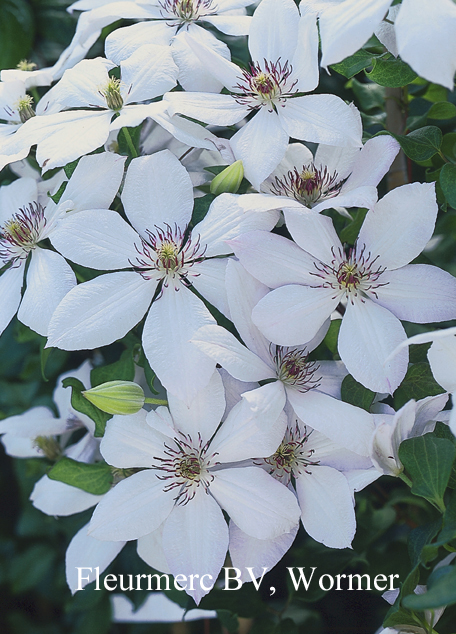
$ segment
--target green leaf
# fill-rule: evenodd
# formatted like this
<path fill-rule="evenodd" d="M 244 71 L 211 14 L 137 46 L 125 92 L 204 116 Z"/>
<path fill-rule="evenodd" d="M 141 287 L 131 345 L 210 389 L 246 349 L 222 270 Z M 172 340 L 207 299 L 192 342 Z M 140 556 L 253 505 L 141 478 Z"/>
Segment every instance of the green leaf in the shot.
<path fill-rule="evenodd" d="M 444 135 L 443 140 L 441 146 L 441 150 L 443 154 L 447 157 L 451 159 L 456 159 L 456 132 L 452 132 Z"/>
<path fill-rule="evenodd" d="M 366 73 L 367 76 L 376 83 L 382 86 L 389 87 L 400 87 L 405 86 L 412 82 L 417 76 L 417 75 L 406 63 L 399 59 L 394 58 L 388 59 L 377 58 L 373 60 L 373 66 L 372 71 Z"/>
<path fill-rule="evenodd" d="M 452 493 L 443 518 L 443 527 L 438 537 L 438 542 L 442 542 L 442 545 L 450 542 L 454 539 L 456 539 L 456 489 Z"/>
<path fill-rule="evenodd" d="M 410 534 L 408 544 L 409 555 L 414 567 L 421 562 L 426 563 L 435 557 L 434 553 L 429 550 L 424 552 L 425 547 L 432 541 L 439 531 L 442 525 L 442 521 L 440 517 L 438 519 L 418 527 L 413 530 Z"/>
<path fill-rule="evenodd" d="M 350 223 L 341 231 L 340 236 L 342 243 L 350 244 L 354 244 L 358 235 L 367 213 L 367 209 L 359 209 L 355 214 L 354 220 Z"/>
<path fill-rule="evenodd" d="M 111 467 L 105 463 L 100 463 L 90 464 L 79 462 L 67 457 L 63 457 L 47 474 L 50 479 L 57 480 L 78 488 L 95 495 L 102 495 L 110 490 L 113 479 Z"/>
<path fill-rule="evenodd" d="M 129 135 L 137 156 L 139 155 L 139 149 L 140 135 L 142 127 L 142 124 L 133 128 L 130 127 L 122 128 L 122 132 L 118 136 L 118 153 L 122 155 L 132 157 L 133 153 L 130 147 L 129 140 L 126 135 Z"/>
<path fill-rule="evenodd" d="M 435 380 L 430 369 L 429 363 L 417 363 L 409 367 L 406 376 L 401 384 L 394 394 L 394 401 L 396 409 L 398 409 L 411 399 L 419 400 L 428 396 L 433 396 L 444 393 L 443 389 Z"/>
<path fill-rule="evenodd" d="M 343 401 L 345 402 L 361 408 L 369 412 L 375 395 L 375 393 L 369 390 L 355 380 L 351 375 L 347 375 L 343 380 L 341 388 L 341 396 Z"/>
<path fill-rule="evenodd" d="M 334 70 L 347 78 L 350 78 L 366 68 L 372 65 L 372 56 L 373 55 L 362 49 L 353 55 L 348 57 L 341 62 L 330 66 L 330 68 Z"/>
<path fill-rule="evenodd" d="M 406 596 L 413 592 L 416 586 L 419 582 L 419 571 L 418 567 L 414 567 L 402 584 L 399 594 L 394 604 L 392 605 L 387 614 L 383 624 L 384 627 L 393 627 L 396 625 L 416 625 L 416 621 L 411 613 L 401 607 L 401 601 L 402 597 Z"/>
<path fill-rule="evenodd" d="M 60 186 L 58 190 L 55 194 L 51 195 L 48 191 L 49 197 L 57 204 L 59 203 L 68 183 L 68 181 L 64 181 Z"/>
<path fill-rule="evenodd" d="M 98 366 L 92 369 L 90 376 L 91 380 L 91 386 L 94 387 L 104 383 L 116 380 L 129 381 L 133 381 L 135 374 L 135 365 L 133 359 L 132 350 L 125 350 L 121 355 L 119 360 L 111 364 L 103 366 Z"/>
<path fill-rule="evenodd" d="M 229 610 L 223 609 L 219 609 L 221 610 L 217 610 L 217 616 L 220 621 L 222 625 L 228 632 L 233 633 L 237 632 L 239 629 L 239 623 L 238 616 Z"/>
<path fill-rule="evenodd" d="M 362 111 L 368 112 L 375 109 L 381 109 L 384 107 L 385 95 L 385 88 L 374 83 L 363 83 L 354 79 L 346 85 L 347 87 L 351 87 L 359 106 Z"/>
<path fill-rule="evenodd" d="M 437 438 L 431 434 L 408 439 L 402 442 L 399 448 L 399 457 L 412 481 L 411 492 L 415 495 L 423 497 L 438 507 L 441 511 L 445 510 L 443 496 L 448 483 L 456 453 L 456 448 L 451 442 L 445 439 Z"/>
<path fill-rule="evenodd" d="M 342 320 L 336 319 L 331 321 L 330 326 L 326 335 L 323 342 L 328 348 L 333 355 L 338 355 L 337 347 L 339 331 L 341 326 Z"/>
<path fill-rule="evenodd" d="M 427 114 L 428 118 L 433 119 L 439 120 L 450 119 L 456 116 L 456 106 L 452 103 L 445 101 L 439 102 L 433 104 L 429 110 Z"/>
<path fill-rule="evenodd" d="M 70 179 L 76 168 L 78 164 L 80 159 L 77 159 L 73 161 L 64 166 L 64 171 L 67 178 Z"/>
<path fill-rule="evenodd" d="M 34 32 L 34 28 L 33 15 L 30 3 L 24 0 L 3 0 L 0 4 L 0 69 L 14 68 L 22 58 L 26 58 L 28 55 L 33 42 Z"/>
<path fill-rule="evenodd" d="M 434 571 L 428 579 L 428 588 L 427 592 L 421 595 L 410 595 L 404 598 L 403 603 L 406 607 L 412 610 L 421 610 L 434 609 L 439 607 L 446 606 L 456 603 L 456 565 L 444 567 Z"/>
<path fill-rule="evenodd" d="M 411 132 L 407 135 L 395 135 L 390 133 L 400 144 L 405 154 L 414 161 L 425 161 L 433 156 L 439 151 L 442 140 L 442 133 L 439 127 L 433 126 L 427 126 Z"/>
<path fill-rule="evenodd" d="M 440 172 L 439 182 L 445 197 L 450 206 L 456 209 L 456 165 L 449 164 L 445 164 L 442 168 Z"/>
<path fill-rule="evenodd" d="M 94 436 L 99 437 L 103 436 L 106 424 L 106 422 L 111 416 L 99 410 L 80 393 L 86 389 L 82 382 L 77 379 L 72 377 L 69 377 L 63 380 L 62 384 L 64 388 L 71 387 L 72 389 L 71 402 L 72 407 L 78 411 L 90 417 L 95 422 L 95 431 Z"/>
<path fill-rule="evenodd" d="M 200 222 L 206 215 L 208 211 L 211 204 L 216 197 L 212 194 L 206 194 L 205 196 L 201 197 L 195 199 L 194 203 L 194 207 L 191 222 L 192 226 L 194 226 Z"/>

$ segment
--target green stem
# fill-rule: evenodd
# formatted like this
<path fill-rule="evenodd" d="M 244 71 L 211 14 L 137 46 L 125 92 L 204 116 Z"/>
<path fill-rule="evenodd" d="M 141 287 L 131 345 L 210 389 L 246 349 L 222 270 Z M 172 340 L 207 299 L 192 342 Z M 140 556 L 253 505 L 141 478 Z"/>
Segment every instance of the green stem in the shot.
<path fill-rule="evenodd" d="M 168 401 L 166 400 L 157 399 L 151 398 L 145 398 L 145 403 L 153 404 L 158 405 L 168 405 Z"/>
<path fill-rule="evenodd" d="M 30 91 L 36 105 L 39 102 L 40 98 L 40 96 L 36 88 L 31 88 Z"/>
<path fill-rule="evenodd" d="M 402 472 L 397 476 L 402 480 L 411 488 L 412 486 L 412 481 Z"/>
<path fill-rule="evenodd" d="M 127 128 L 123 126 L 122 130 L 124 134 L 126 141 L 132 156 L 134 158 L 138 157 L 138 155 L 133 143 L 131 136 Z"/>

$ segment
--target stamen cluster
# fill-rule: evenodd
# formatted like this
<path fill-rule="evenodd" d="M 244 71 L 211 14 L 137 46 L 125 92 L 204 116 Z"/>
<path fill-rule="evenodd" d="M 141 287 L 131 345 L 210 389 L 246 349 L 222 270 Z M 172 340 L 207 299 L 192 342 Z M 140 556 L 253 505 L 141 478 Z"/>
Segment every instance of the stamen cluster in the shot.
<path fill-rule="evenodd" d="M 296 478 L 304 473 L 311 475 L 310 466 L 318 465 L 320 461 L 314 461 L 310 460 L 315 450 L 306 448 L 307 441 L 310 435 L 306 429 L 303 434 L 297 425 L 293 428 L 288 428 L 281 444 L 273 455 L 263 461 L 270 467 L 269 472 L 272 476 L 279 480 L 286 485 L 290 482 L 292 477 Z"/>
<path fill-rule="evenodd" d="M 298 80 L 291 80 L 292 72 L 292 66 L 286 61 L 283 65 L 279 58 L 275 63 L 269 62 L 265 59 L 262 67 L 259 63 L 254 63 L 250 64 L 250 71 L 243 70 L 243 76 L 240 81 L 236 86 L 240 94 L 232 95 L 239 104 L 248 106 L 252 111 L 265 105 L 271 113 L 277 106 L 284 103 L 288 97 L 290 97 L 298 91 L 294 89 Z"/>
<path fill-rule="evenodd" d="M 290 348 L 279 346 L 275 346 L 275 353 L 272 355 L 274 363 L 277 369 L 277 378 L 282 382 L 287 385 L 297 388 L 300 392 L 304 393 L 318 387 L 321 377 L 315 379 L 315 374 L 320 366 L 313 361 L 308 361 L 308 355 L 305 350 L 301 350 L 294 348 Z"/>
<path fill-rule="evenodd" d="M 216 13 L 217 7 L 213 4 L 213 0 L 162 0 L 159 4 L 164 13 L 162 13 L 163 17 L 168 17 L 173 15 L 180 20 L 182 24 L 194 22 L 196 21 L 205 15 L 212 15 Z"/>
<path fill-rule="evenodd" d="M 0 228 L 0 258 L 4 264 L 10 261 L 15 262 L 20 259 L 26 259 L 30 251 L 35 248 L 39 240 L 46 222 L 44 214 L 44 209 L 38 202 L 33 202 L 23 208 L 2 226 Z"/>
<path fill-rule="evenodd" d="M 337 171 L 331 174 L 326 166 L 320 168 L 316 168 L 313 162 L 304 166 L 299 171 L 296 167 L 281 178 L 276 177 L 271 186 L 271 192 L 276 195 L 292 197 L 307 207 L 311 207 L 316 203 L 324 199 L 333 198 L 339 194 L 344 181 L 339 179 Z"/>

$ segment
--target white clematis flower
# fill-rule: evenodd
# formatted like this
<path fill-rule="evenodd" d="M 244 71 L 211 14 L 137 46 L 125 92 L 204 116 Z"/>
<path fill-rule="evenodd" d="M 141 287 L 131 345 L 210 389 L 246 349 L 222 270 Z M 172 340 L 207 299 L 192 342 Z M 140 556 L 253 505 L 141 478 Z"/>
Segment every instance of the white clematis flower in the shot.
<path fill-rule="evenodd" d="M 442 84 L 452 91 L 454 84 L 454 76 L 456 69 L 456 45 L 454 34 L 456 27 L 456 7 L 452 0 L 403 0 L 400 6 L 389 12 L 388 19 L 395 18 L 394 27 L 395 38 L 391 38 L 391 27 L 386 30 L 383 21 L 393 0 L 334 0 L 330 3 L 326 0 L 301 0 L 301 9 L 318 12 L 323 55 L 321 64 L 325 68 L 331 64 L 338 63 L 361 48 L 374 32 L 391 51 L 395 55 L 399 54 L 420 76 L 432 82 Z"/>
<path fill-rule="evenodd" d="M 55 311 L 49 333 L 48 345 L 68 349 L 93 348 L 108 344 L 122 337 L 137 324 L 148 310 L 143 333 L 143 347 L 152 367 L 167 390 L 190 402 L 198 390 L 205 386 L 213 373 L 215 363 L 189 341 L 197 329 L 215 321 L 202 301 L 189 287 L 194 288 L 224 314 L 228 314 L 224 282 L 226 259 L 218 257 L 230 255 L 230 249 L 224 241 L 259 226 L 269 231 L 277 222 L 278 211 L 247 214 L 237 204 L 237 195 L 222 194 L 213 202 L 206 217 L 188 232 L 193 206 L 193 187 L 186 170 L 170 152 L 166 150 L 150 156 L 133 159 L 127 172 L 122 198 L 126 214 L 135 229 L 129 225 L 114 211 L 88 212 L 82 216 L 67 219 L 52 236 L 53 245 L 69 259 L 82 265 L 104 270 L 131 269 L 98 277 L 73 289 Z"/>
<path fill-rule="evenodd" d="M 99 504 L 91 520 L 90 534 L 102 540 L 129 540 L 143 537 L 162 527 L 163 552 L 172 574 L 195 574 L 208 575 L 206 589 L 199 585 L 187 591 L 198 603 L 214 583 L 223 564 L 228 546 L 228 528 L 221 509 L 225 510 L 244 532 L 259 539 L 269 539 L 290 531 L 299 520 L 299 510 L 294 495 L 260 468 L 236 466 L 236 462 L 251 458 L 260 453 L 269 454 L 268 447 L 277 447 L 280 439 L 273 425 L 263 426 L 264 410 L 259 406 L 255 414 L 244 409 L 242 402 L 233 408 L 220 429 L 216 431 L 225 407 L 223 384 L 216 371 L 205 389 L 200 391 L 190 406 L 171 395 L 168 408 L 161 407 L 148 413 L 143 410 L 132 416 L 114 417 L 108 426 L 100 448 L 107 462 L 121 468 L 134 467 L 143 469 L 120 483 Z M 139 550 L 147 561 L 146 549 Z"/>
<path fill-rule="evenodd" d="M 11 184 L 0 188 L 0 266 L 4 269 L 0 279 L 0 292 L 2 299 L 0 310 L 0 334 L 5 329 L 17 310 L 19 320 L 40 334 L 46 336 L 50 319 L 55 309 L 62 299 L 76 284 L 76 278 L 71 268 L 61 256 L 53 251 L 39 246 L 40 242 L 51 237 L 60 219 L 67 220 L 67 216 L 88 208 L 96 209 L 109 206 L 118 190 L 122 178 L 125 158 L 112 154 L 99 154 L 93 156 L 83 157 L 73 174 L 58 204 L 47 197 L 44 201 L 40 195 L 37 180 L 30 178 L 18 179 Z M 24 275 L 26 280 L 26 289 L 21 299 Z M 26 272 L 26 262 L 31 261 Z"/>
<path fill-rule="evenodd" d="M 251 274 L 274 290 L 261 300 L 253 311 L 253 320 L 266 337 L 277 344 L 286 346 L 301 345 L 310 340 L 341 302 L 347 302 L 340 332 L 338 346 L 340 356 L 351 375 L 359 382 L 375 392 L 392 393 L 406 375 L 408 352 L 403 349 L 393 361 L 387 361 L 390 353 L 407 337 L 399 319 L 420 323 L 445 321 L 456 317 L 456 279 L 448 273 L 430 265 L 408 265 L 424 248 L 432 235 L 437 211 L 433 184 L 414 183 L 392 190 L 368 212 L 354 247 L 346 254 L 329 218 L 310 211 L 305 213 L 291 209 L 285 210 L 287 226 L 297 245 L 279 236 L 258 232 L 229 241 L 236 255 Z"/>
<path fill-rule="evenodd" d="M 229 140 L 237 159 L 242 159 L 246 176 L 259 191 L 262 181 L 275 169 L 285 154 L 289 137 L 325 144 L 361 146 L 362 127 L 358 111 L 333 95 L 301 95 L 315 89 L 318 84 L 318 35 L 313 15 L 301 17 L 293 0 L 263 0 L 253 16 L 249 37 L 249 48 L 252 60 L 249 70 L 243 70 L 188 36 L 187 41 L 199 58 L 223 84 L 230 94 L 217 95 L 201 93 L 170 93 L 165 96 L 171 114 L 180 113 L 204 122 L 226 126 L 239 122 L 252 112 L 256 115 Z"/>

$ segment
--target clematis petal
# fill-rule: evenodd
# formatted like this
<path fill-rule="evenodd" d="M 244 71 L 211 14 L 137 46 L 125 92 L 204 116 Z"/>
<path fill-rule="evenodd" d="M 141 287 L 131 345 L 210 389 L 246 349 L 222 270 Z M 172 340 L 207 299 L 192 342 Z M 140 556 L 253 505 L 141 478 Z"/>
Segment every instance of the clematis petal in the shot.
<path fill-rule="evenodd" d="M 278 381 L 264 386 L 252 391 L 244 393 L 240 402 L 235 405 L 211 443 L 211 450 L 217 452 L 220 463 L 238 462 L 254 457 L 267 457 L 273 454 L 281 442 L 285 433 L 287 423 L 286 416 L 281 414 L 285 403 L 285 393 L 282 386 Z"/>
<path fill-rule="evenodd" d="M 128 541 L 149 534 L 158 528 L 168 516 L 174 507 L 175 490 L 165 492 L 163 481 L 158 479 L 156 470 L 147 469 L 131 476 L 118 483 L 109 493 L 104 495 L 94 512 L 89 528 L 89 536 L 105 541 Z"/>
<path fill-rule="evenodd" d="M 292 60 L 293 76 L 297 77 L 298 81 L 297 85 L 299 92 L 310 92 L 318 86 L 319 80 L 319 73 L 318 56 L 319 42 L 317 25 L 315 14 L 308 13 L 301 16 L 299 21 L 298 44 Z"/>
<path fill-rule="evenodd" d="M 374 424 L 372 416 L 364 410 L 333 398 L 330 396 L 314 390 L 302 393 L 294 389 L 287 389 L 287 396 L 294 410 L 303 423 L 309 425 L 340 445 L 360 455 L 365 456 L 369 455 L 370 440 L 374 429 Z"/>
<path fill-rule="evenodd" d="M 293 530 L 299 520 L 300 512 L 296 499 L 292 492 L 259 467 L 244 467 L 225 469 L 214 472 L 214 480 L 211 484 L 211 493 L 240 529 L 248 535 L 258 539 L 272 539 Z"/>
<path fill-rule="evenodd" d="M 435 183 L 412 183 L 397 188 L 387 193 L 367 215 L 361 228 L 358 238 L 358 245 L 365 244 L 373 257 L 378 255 L 380 263 L 390 269 L 395 269 L 405 265 L 420 254 L 433 234 L 438 208 L 435 196 Z"/>
<path fill-rule="evenodd" d="M 428 352 L 428 357 L 433 375 L 436 380 L 443 388 L 449 392 L 456 392 L 456 339 L 453 335 L 447 337 L 440 337 L 433 342 Z"/>
<path fill-rule="evenodd" d="M 199 604 L 201 598 L 211 590 L 217 578 L 226 556 L 229 538 L 227 525 L 220 508 L 215 500 L 200 487 L 197 491 L 195 496 L 189 503 L 175 507 L 166 521 L 163 530 L 163 546 L 170 569 L 173 575 L 184 574 L 187 578 L 196 574 L 199 578 L 195 585 L 186 588 L 186 592 Z"/>
<path fill-rule="evenodd" d="M 330 288 L 314 288 L 307 286 L 289 285 L 275 289 L 260 301 L 254 309 L 252 315 L 252 319 L 262 333 L 271 341 L 277 344 L 287 346 L 301 345 L 310 341 L 318 332 L 326 320 L 336 308 L 339 302 L 338 298 L 334 296 L 334 290 Z"/>
<path fill-rule="evenodd" d="M 356 529 L 356 522 L 351 491 L 347 480 L 343 474 L 333 468 L 321 465 L 308 468 L 311 473 L 304 473 L 296 479 L 296 488 L 301 510 L 301 518 L 305 529 L 312 538 L 330 548 L 349 548 L 354 537 Z"/>
<path fill-rule="evenodd" d="M 50 321 L 55 310 L 61 301 L 76 284 L 76 278 L 72 270 L 63 257 L 50 250 L 37 248 L 33 251 L 26 277 L 27 287 L 18 311 L 18 319 L 29 327 L 43 336 L 47 335 Z"/>
<path fill-rule="evenodd" d="M 272 539 L 266 540 L 260 540 L 254 538 L 241 531 L 232 520 L 229 525 L 229 549 L 232 565 L 242 571 L 240 579 L 243 583 L 250 582 L 254 579 L 261 578 L 264 573 L 270 571 L 282 558 L 292 545 L 298 531 L 299 524 L 289 532 Z M 251 569 L 252 576 L 251 577 L 247 568 Z"/>
<path fill-rule="evenodd" d="M 195 263 L 192 268 L 193 277 L 192 278 L 192 285 L 202 296 L 214 306 L 224 315 L 229 318 L 230 315 L 225 285 L 225 275 L 227 260 L 214 258 Z"/>
<path fill-rule="evenodd" d="M 142 46 L 146 46 L 151 44 L 164 46 L 168 46 L 172 37 L 175 33 L 175 28 L 171 27 L 162 20 L 142 22 L 130 26 L 117 29 L 110 33 L 107 37 L 105 43 L 105 51 L 107 58 L 118 64 L 129 57 Z"/>
<path fill-rule="evenodd" d="M 252 19 L 250 16 L 236 15 L 216 15 L 212 16 L 208 15 L 203 18 L 205 22 L 209 23 L 223 33 L 228 35 L 239 36 L 248 34 Z"/>
<path fill-rule="evenodd" d="M 56 480 L 52 480 L 45 475 L 36 483 L 30 497 L 30 499 L 35 507 L 47 515 L 56 516 L 68 516 L 85 510 L 95 505 L 101 500 L 103 496 L 94 495 L 80 489 Z"/>
<path fill-rule="evenodd" d="M 348 105 L 341 99 L 335 95 L 317 94 L 291 98 L 286 101 L 278 112 L 280 121 L 290 137 L 311 142 L 332 145 L 362 146 L 359 113 L 355 107 Z"/>
<path fill-rule="evenodd" d="M 219 425 L 225 410 L 225 401 L 223 384 L 220 376 L 218 372 L 214 371 L 209 383 L 199 391 L 189 405 L 172 394 L 168 395 L 169 408 L 177 429 L 195 439 L 200 435 L 204 444 L 210 440 Z"/>
<path fill-rule="evenodd" d="M 389 310 L 400 319 L 420 323 L 439 322 L 456 318 L 456 278 L 449 273 L 433 266 L 421 264 L 408 265 L 392 271 L 386 271 L 381 277 L 381 281 L 386 284 L 377 288 L 378 303 Z"/>
<path fill-rule="evenodd" d="M 324 210 L 333 208 L 339 210 L 339 208 L 361 207 L 362 208 L 372 209 L 377 201 L 378 196 L 376 187 L 370 186 L 363 186 L 346 192 L 342 192 L 338 195 L 323 201 L 315 205 L 312 209 L 314 213 L 319 213 Z"/>
<path fill-rule="evenodd" d="M 258 190 L 265 179 L 277 166 L 284 156 L 289 138 L 289 134 L 284 127 L 280 116 L 266 108 L 261 108 L 248 123 L 243 126 L 230 140 L 230 144 L 237 159 L 241 159 L 243 163 L 245 176 L 252 184 Z"/>
<path fill-rule="evenodd" d="M 262 0 L 261 4 L 256 8 L 249 32 L 249 50 L 253 61 L 260 63 L 264 60 L 275 63 L 279 58 L 283 61 L 292 60 L 298 40 L 299 11 L 295 3 L 291 0 Z"/>
<path fill-rule="evenodd" d="M 235 124 L 242 120 L 249 112 L 248 107 L 237 103 L 231 95 L 225 95 L 209 94 L 202 92 L 194 92 L 188 93 L 174 92 L 164 94 L 164 100 L 168 105 L 168 111 L 171 116 L 178 113 L 209 124 L 226 126 Z"/>
<path fill-rule="evenodd" d="M 21 298 L 21 292 L 24 276 L 24 264 L 20 264 L 19 266 L 11 267 L 5 271 L 0 277 L 0 295 L 2 299 L 0 306 L 0 334 L 4 331 L 17 311 Z"/>
<path fill-rule="evenodd" d="M 376 187 L 387 172 L 400 149 L 399 143 L 392 137 L 386 135 L 369 139 L 355 158 L 350 175 L 342 189 L 343 192 L 351 191 L 359 187 L 368 186 Z"/>
<path fill-rule="evenodd" d="M 229 243 L 241 263 L 251 275 L 270 288 L 275 288 L 289 284 L 314 284 L 317 278 L 310 273 L 315 270 L 313 258 L 300 248 L 292 241 L 281 236 L 263 231 L 252 231 L 233 240 Z"/>
<path fill-rule="evenodd" d="M 108 344 L 122 337 L 140 321 L 150 304 L 156 288 L 156 282 L 152 280 L 144 280 L 139 274 L 132 272 L 118 272 L 101 276 L 77 286 L 68 293 L 57 308 L 49 325 L 48 340 L 48 347 L 59 347 L 63 349 L 91 349 Z M 124 309 L 128 304 L 128 310 Z"/>
<path fill-rule="evenodd" d="M 137 553 L 149 566 L 163 573 L 168 574 L 171 572 L 163 549 L 163 531 L 164 523 L 161 526 L 151 533 L 142 537 L 137 540 Z M 164 582 L 166 583 L 166 576 Z"/>
<path fill-rule="evenodd" d="M 255 354 L 244 346 L 230 333 L 223 328 L 217 325 L 208 325 L 198 330 L 192 338 L 192 342 L 201 350 L 225 369 L 235 378 L 242 381 L 257 381 L 275 377 L 274 371 L 267 365 Z"/>
<path fill-rule="evenodd" d="M 172 89 L 177 83 L 177 76 L 179 71 L 173 60 L 170 47 L 150 44 L 141 47 L 128 58 L 120 63 L 121 71 L 121 78 L 124 88 L 121 83 L 121 93 L 125 104 L 129 104 L 149 100 L 162 95 L 167 91 Z"/>
<path fill-rule="evenodd" d="M 21 178 L 8 185 L 0 187 L 0 225 L 11 219 L 19 210 L 32 202 L 38 200 L 38 194 L 37 181 L 33 178 Z"/>
<path fill-rule="evenodd" d="M 367 300 L 364 302 L 348 303 L 346 312 L 339 333 L 338 347 L 339 353 L 349 372 L 356 380 L 375 392 L 392 394 L 404 378 L 407 369 L 408 359 L 408 350 L 403 350 L 392 360 L 386 364 L 386 360 L 392 351 L 406 338 L 406 334 L 399 320 L 391 312 L 371 301 Z"/>
<path fill-rule="evenodd" d="M 442 84 L 450 90 L 454 89 L 454 76 L 456 69 L 456 44 L 453 34 L 456 24 L 456 8 L 451 0 L 434 0 L 430 6 L 425 0 L 404 0 L 395 23 L 398 50 L 401 57 L 407 63 L 422 77 L 434 83 Z"/>
<path fill-rule="evenodd" d="M 85 524 L 73 537 L 67 549 L 65 558 L 66 576 L 67 583 L 72 593 L 82 589 L 88 584 L 96 579 L 96 573 L 102 574 L 123 548 L 126 542 L 122 541 L 110 542 L 97 540 L 87 534 L 89 524 Z M 89 564 L 88 568 L 85 564 Z"/>
<path fill-rule="evenodd" d="M 177 292 L 172 288 L 165 288 L 161 297 L 153 303 L 146 320 L 143 332 L 143 344 L 145 353 L 161 382 L 168 391 L 190 404 L 197 392 L 208 384 L 215 367 L 215 362 L 202 352 L 190 341 L 201 326 L 216 323 L 201 300 L 194 295 L 189 289 L 181 285 Z M 194 368 L 198 368 L 197 374 Z"/>
<path fill-rule="evenodd" d="M 116 415 L 110 420 L 100 446 L 100 450 L 107 463 L 118 468 L 131 468 L 150 467 L 155 456 L 163 454 L 163 444 L 167 442 L 168 438 L 150 427 L 146 420 L 147 411 L 142 409 L 137 413 L 125 416 Z"/>
<path fill-rule="evenodd" d="M 183 232 L 190 221 L 193 207 L 193 187 L 189 176 L 186 170 L 175 156 L 167 149 L 149 156 L 145 156 L 133 159 L 128 169 L 122 194 L 122 201 L 124 205 L 126 214 L 137 231 L 146 239 L 148 230 L 153 233 L 155 227 L 163 228 L 167 225 L 180 228 Z"/>
<path fill-rule="evenodd" d="M 39 435 L 49 436 L 59 434 L 68 430 L 68 423 L 66 419 L 62 418 L 55 418 L 52 412 L 49 408 L 41 406 L 33 407 L 22 414 L 8 417 L 0 421 L 0 434 L 9 433 L 19 437 L 30 438 L 34 438 Z"/>
<path fill-rule="evenodd" d="M 329 217 L 317 214 L 315 211 L 303 212 L 292 209 L 286 209 L 284 212 L 287 227 L 296 243 L 305 251 L 322 262 L 328 264 L 332 262 L 336 254 L 343 254 L 342 245 L 334 228 L 332 221 Z M 315 273 L 315 266 L 312 265 L 309 270 Z M 313 277 L 314 283 L 317 278 Z"/>

